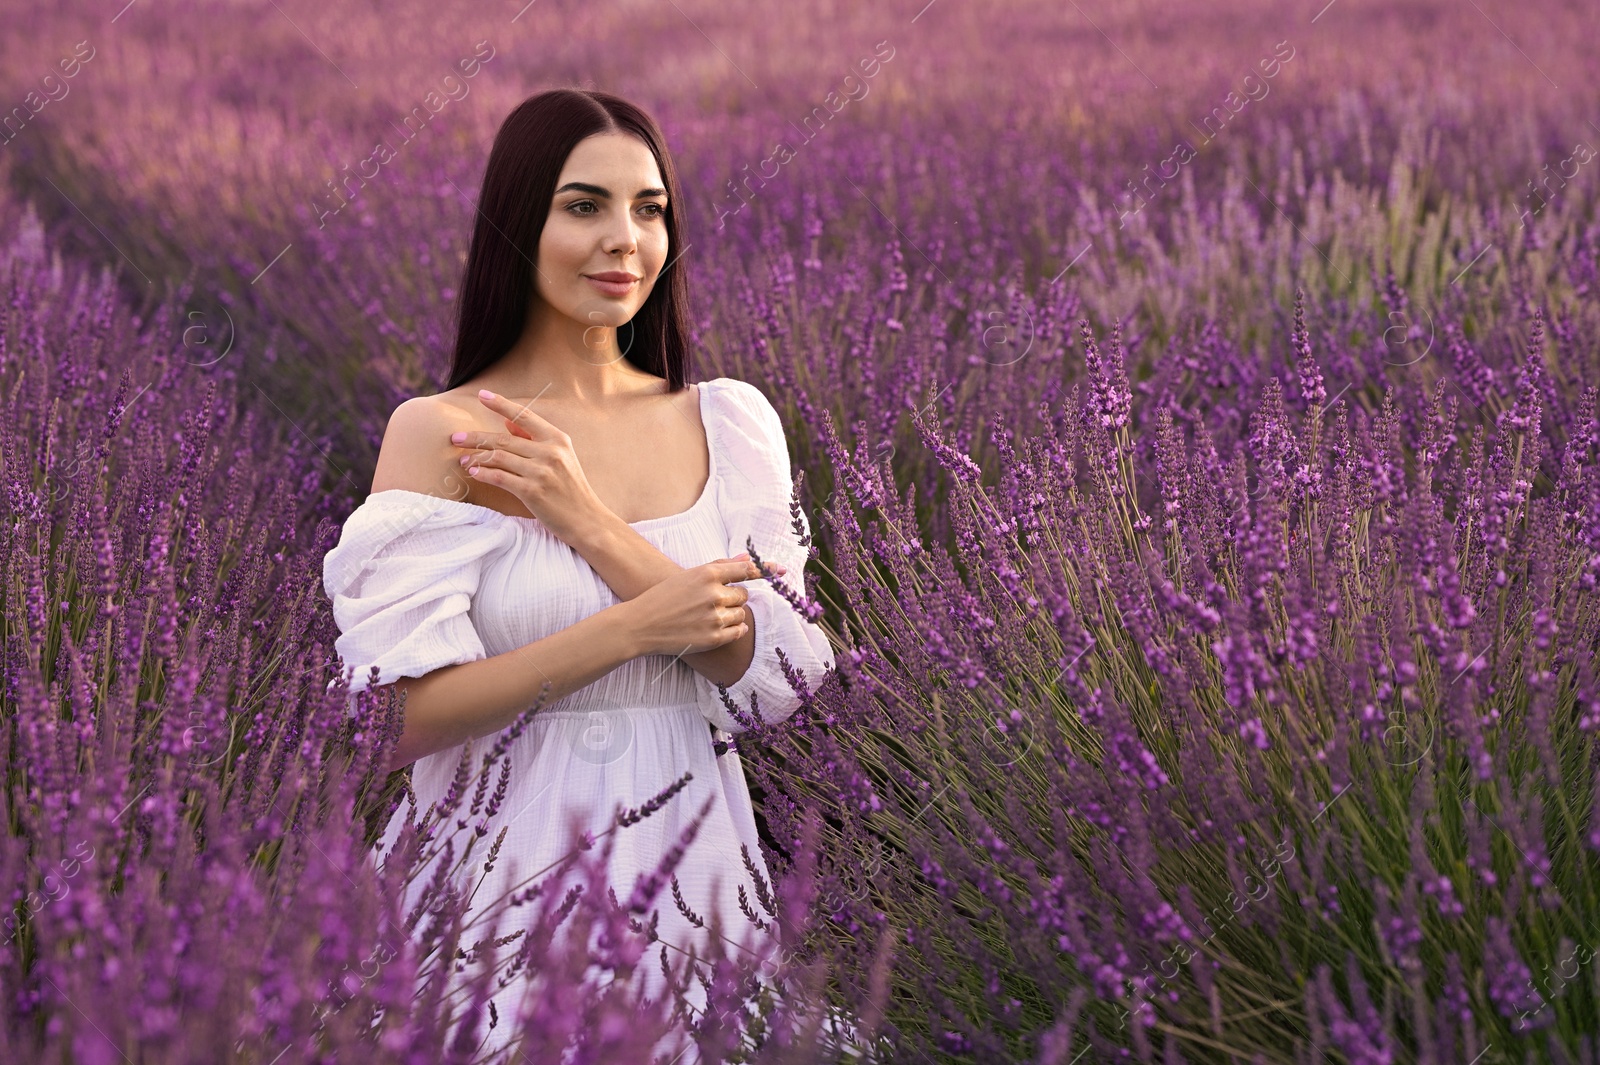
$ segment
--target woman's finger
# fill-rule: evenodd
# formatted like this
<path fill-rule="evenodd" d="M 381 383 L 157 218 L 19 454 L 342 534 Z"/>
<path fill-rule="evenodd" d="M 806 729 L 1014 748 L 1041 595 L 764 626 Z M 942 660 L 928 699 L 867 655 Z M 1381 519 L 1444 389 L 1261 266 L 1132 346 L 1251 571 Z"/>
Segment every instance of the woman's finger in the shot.
<path fill-rule="evenodd" d="M 773 563 L 766 563 L 768 569 L 780 575 L 786 574 L 787 568 L 779 564 Z M 733 560 L 749 560 L 749 552 L 742 552 L 735 556 Z"/>
<path fill-rule="evenodd" d="M 503 450 L 525 455 L 529 449 L 518 441 L 531 441 L 532 437 L 525 434 L 513 435 L 504 433 L 481 431 L 457 431 L 450 436 L 451 443 L 457 447 L 469 450 Z"/>
<path fill-rule="evenodd" d="M 478 397 L 484 405 L 498 414 L 506 421 L 526 431 L 530 439 L 539 439 L 548 437 L 558 431 L 551 423 L 535 413 L 526 405 L 516 403 L 488 390 L 480 390 Z"/>
<path fill-rule="evenodd" d="M 500 470 L 515 476 L 526 476 L 529 471 L 530 458 L 519 453 L 499 448 L 494 448 L 481 451 L 469 451 L 462 454 L 458 463 L 470 472 L 475 469 Z"/>
<path fill-rule="evenodd" d="M 726 576 L 721 577 L 722 583 L 736 582 L 758 578 L 762 576 L 753 561 L 744 556 L 715 563 Z M 786 568 L 769 563 L 768 567 L 770 571 L 780 576 L 786 574 Z M 750 576 L 752 570 L 756 570 L 754 576 Z"/>

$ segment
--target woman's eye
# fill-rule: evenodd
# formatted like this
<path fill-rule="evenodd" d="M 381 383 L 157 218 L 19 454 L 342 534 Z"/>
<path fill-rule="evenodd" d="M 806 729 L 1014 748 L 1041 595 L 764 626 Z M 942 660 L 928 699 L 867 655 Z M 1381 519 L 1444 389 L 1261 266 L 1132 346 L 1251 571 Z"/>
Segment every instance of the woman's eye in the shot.
<path fill-rule="evenodd" d="M 595 213 L 599 210 L 593 201 L 585 200 L 575 202 L 569 205 L 567 209 L 576 213 L 586 215 L 594 212 L 588 211 L 579 211 L 578 208 L 593 208 Z M 665 217 L 666 209 L 665 205 L 652 203 L 643 206 L 654 211 L 648 217 L 657 218 Z"/>

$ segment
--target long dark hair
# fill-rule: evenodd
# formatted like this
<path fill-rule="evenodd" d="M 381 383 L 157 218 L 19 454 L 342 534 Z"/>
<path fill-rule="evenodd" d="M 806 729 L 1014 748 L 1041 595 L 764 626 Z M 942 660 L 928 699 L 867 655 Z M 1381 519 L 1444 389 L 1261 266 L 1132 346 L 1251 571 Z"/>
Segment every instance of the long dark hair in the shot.
<path fill-rule="evenodd" d="M 648 114 L 622 98 L 604 92 L 558 88 L 532 96 L 515 107 L 499 128 L 487 161 L 471 243 L 456 304 L 457 334 L 446 390 L 460 386 L 509 352 L 524 331 L 533 289 L 533 265 L 560 171 L 573 148 L 584 138 L 607 131 L 637 135 L 653 153 L 668 196 L 665 223 L 668 236 L 668 262 L 636 316 L 618 328 L 618 342 L 625 359 L 635 367 L 667 380 L 669 393 L 681 390 L 687 384 L 688 287 L 682 266 L 675 263 L 680 242 L 676 172 L 659 127 Z"/>

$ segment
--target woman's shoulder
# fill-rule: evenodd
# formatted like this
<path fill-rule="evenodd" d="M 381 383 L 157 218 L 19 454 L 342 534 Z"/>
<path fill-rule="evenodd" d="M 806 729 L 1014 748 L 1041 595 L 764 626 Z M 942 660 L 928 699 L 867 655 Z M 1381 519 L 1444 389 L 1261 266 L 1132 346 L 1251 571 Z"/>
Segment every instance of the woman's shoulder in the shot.
<path fill-rule="evenodd" d="M 743 406 L 754 408 L 770 408 L 771 404 L 760 388 L 746 381 L 731 377 L 718 377 L 701 382 L 701 387 L 709 387 L 713 394 Z"/>
<path fill-rule="evenodd" d="M 741 509 L 786 505 L 792 489 L 788 445 L 779 415 L 758 386 L 733 378 L 718 378 L 708 383 L 712 386 L 712 438 L 717 450 L 717 466 L 724 521 Z"/>
<path fill-rule="evenodd" d="M 452 433 L 477 427 L 460 397 L 447 393 L 413 397 L 400 403 L 389 417 L 380 446 L 372 484 L 373 494 L 395 489 L 448 498 L 464 498 L 466 485 L 459 468 L 459 449 L 449 441 Z"/>
<path fill-rule="evenodd" d="M 768 452 L 785 446 L 781 419 L 763 391 L 753 384 L 732 377 L 720 377 L 702 383 L 702 387 L 709 387 L 716 416 L 716 430 L 724 449 L 736 455 Z"/>

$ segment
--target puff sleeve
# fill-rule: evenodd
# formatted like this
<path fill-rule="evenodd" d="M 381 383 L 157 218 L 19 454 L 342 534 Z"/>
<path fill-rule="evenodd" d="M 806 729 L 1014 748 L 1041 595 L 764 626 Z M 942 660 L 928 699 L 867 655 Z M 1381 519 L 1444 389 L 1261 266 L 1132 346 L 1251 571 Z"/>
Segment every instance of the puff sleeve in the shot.
<path fill-rule="evenodd" d="M 728 535 L 725 556 L 732 557 L 747 550 L 747 537 L 763 561 L 780 564 L 788 570 L 779 580 L 799 598 L 805 595 L 803 569 L 810 551 L 795 528 L 790 508 L 793 490 L 787 444 L 779 415 L 759 389 L 745 382 L 725 377 L 717 382 L 719 407 L 715 424 L 720 460 L 717 504 Z M 749 713 L 754 692 L 763 721 L 776 724 L 792 715 L 802 701 L 785 676 L 775 652 L 780 647 L 791 666 L 802 674 L 808 689 L 814 692 L 835 663 L 828 635 L 815 623 L 805 618 L 765 579 L 739 582 L 748 591 L 755 632 L 753 659 L 743 676 L 725 690 L 742 712 Z M 716 684 L 696 671 L 695 678 L 703 717 L 730 735 L 745 731 L 722 702 Z M 798 511 L 801 529 L 808 539 L 810 526 L 803 511 Z"/>
<path fill-rule="evenodd" d="M 379 666 L 379 687 L 402 677 L 420 677 L 440 667 L 485 658 L 485 647 L 468 614 L 486 562 L 507 547 L 516 534 L 506 523 L 489 521 L 490 510 L 405 490 L 390 490 L 371 495 L 347 518 L 337 545 L 324 556 L 323 581 L 340 634 L 334 645 L 345 669 L 353 665 L 350 708 L 354 710 L 354 693 L 365 690 L 370 666 Z"/>

